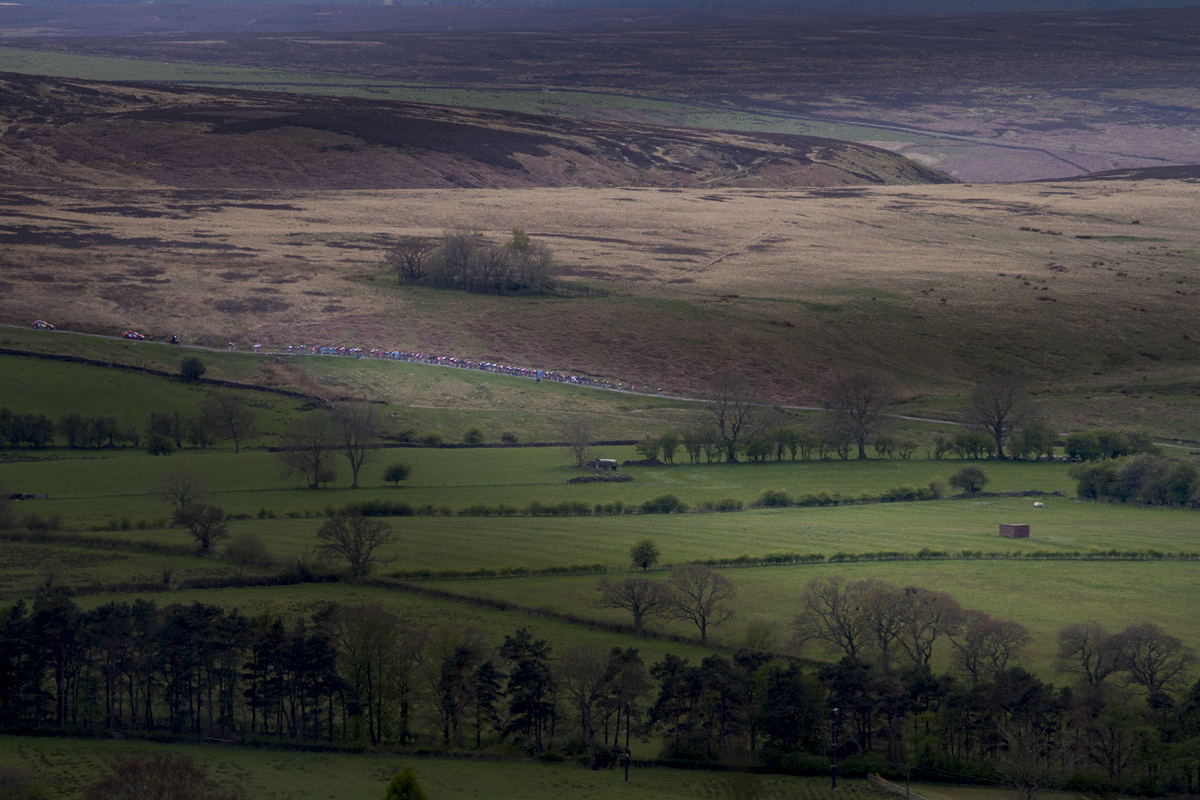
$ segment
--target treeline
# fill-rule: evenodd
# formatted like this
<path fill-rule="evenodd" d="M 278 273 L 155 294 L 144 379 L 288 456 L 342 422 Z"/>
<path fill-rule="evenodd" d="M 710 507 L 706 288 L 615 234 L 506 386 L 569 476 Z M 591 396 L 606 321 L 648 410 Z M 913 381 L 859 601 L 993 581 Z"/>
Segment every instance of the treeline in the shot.
<path fill-rule="evenodd" d="M 1163 456 L 1144 453 L 1122 459 L 1083 463 L 1072 466 L 1070 476 L 1078 481 L 1077 495 L 1082 498 L 1104 501 L 1166 506 L 1185 506 L 1200 509 L 1200 470 L 1193 461 L 1174 459 Z"/>
<path fill-rule="evenodd" d="M 501 245 L 490 242 L 474 231 L 448 231 L 438 240 L 404 236 L 388 253 L 387 262 L 402 283 L 423 283 L 440 287 L 488 294 L 545 293 L 554 287 L 554 259 L 549 249 L 543 244 L 535 242 L 520 228 L 513 228 L 511 239 Z"/>
<path fill-rule="evenodd" d="M 33 415 L 13 414 L 8 408 L 0 408 L 0 444 L 11 448 L 26 447 L 42 449 L 54 446 L 60 441 L 70 449 L 86 448 L 144 447 L 153 455 L 167 455 L 183 447 L 185 442 L 195 447 L 204 448 L 223 438 L 234 442 L 239 451 L 241 443 L 258 435 L 257 414 L 240 396 L 229 394 L 214 394 L 202 403 L 200 413 L 193 417 L 185 417 L 177 410 L 151 412 L 143 429 L 132 423 L 122 425 L 117 417 L 109 415 L 87 416 L 74 412 L 67 413 L 56 422 L 43 414 Z"/>
<path fill-rule="evenodd" d="M 1058 668 L 1074 682 L 1058 689 L 1018 666 L 1029 633 L 1019 624 L 963 608 L 947 593 L 832 577 L 811 582 L 799 602 L 795 634 L 841 659 L 815 670 L 769 654 L 777 631 L 751 622 L 741 651 L 731 657 L 712 655 L 695 664 L 673 654 L 647 665 L 636 650 L 580 645 L 558 652 L 523 629 L 494 642 L 472 628 L 405 620 L 377 605 L 329 606 L 308 619 L 287 620 L 202 604 L 158 606 L 151 601 L 115 602 L 84 612 L 59 595 L 9 607 L 0 622 L 0 725 L 7 734 L 51 729 L 81 734 L 160 733 L 253 742 L 279 741 L 351 747 L 478 749 L 578 757 L 597 767 L 612 763 L 624 746 L 617 734 L 628 722 L 635 736 L 659 738 L 664 760 L 700 764 L 738 764 L 803 774 L 827 771 L 832 724 L 839 726 L 839 762 L 847 775 L 912 767 L 914 777 L 1008 783 L 1024 790 L 1056 787 L 1074 791 L 1194 792 L 1198 788 L 1195 755 L 1200 739 L 1200 682 L 1189 686 L 1196 657 L 1181 641 L 1149 623 L 1111 633 L 1095 622 L 1071 625 L 1059 632 Z M 686 609 L 695 584 L 673 575 L 671 609 Z M 937 676 L 930 667 L 935 644 L 952 652 L 952 671 Z"/>

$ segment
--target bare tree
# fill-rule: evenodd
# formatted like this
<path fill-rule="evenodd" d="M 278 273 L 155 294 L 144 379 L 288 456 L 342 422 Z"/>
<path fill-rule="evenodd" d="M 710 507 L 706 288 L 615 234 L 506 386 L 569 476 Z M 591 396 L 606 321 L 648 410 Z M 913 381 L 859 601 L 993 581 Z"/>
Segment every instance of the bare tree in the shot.
<path fill-rule="evenodd" d="M 560 693 L 577 711 L 584 741 L 588 749 L 588 769 L 596 769 L 595 718 L 599 705 L 606 695 L 613 672 L 612 658 L 609 651 L 601 645 L 590 644 L 576 647 L 563 652 L 555 668 L 555 674 Z"/>
<path fill-rule="evenodd" d="M 336 471 L 331 462 L 331 454 L 337 443 L 337 432 L 329 413 L 319 411 L 306 414 L 289 425 L 280 440 L 280 448 L 277 454 L 285 474 L 301 476 L 311 490 L 336 479 Z"/>
<path fill-rule="evenodd" d="M 436 250 L 434 243 L 425 238 L 413 236 L 404 236 L 391 248 L 387 251 L 386 260 L 390 267 L 396 271 L 400 282 L 411 282 L 418 281 L 425 277 L 429 261 Z"/>
<path fill-rule="evenodd" d="M 1009 436 L 1024 425 L 1032 417 L 1026 385 L 1021 378 L 1011 375 L 993 377 L 975 386 L 969 397 L 966 412 L 966 421 L 983 429 L 994 439 L 998 458 L 1005 459 L 1003 447 Z"/>
<path fill-rule="evenodd" d="M 1098 686 L 1110 675 L 1120 668 L 1120 640 L 1115 639 L 1098 621 L 1070 625 L 1058 632 L 1059 650 L 1057 657 L 1057 671 L 1079 674 L 1087 684 Z"/>
<path fill-rule="evenodd" d="M 957 665 L 972 677 L 973 683 L 977 683 L 985 673 L 995 674 L 1006 669 L 1010 661 L 1016 660 L 1023 648 L 1030 643 L 1031 638 L 1026 627 L 1014 621 L 997 619 L 979 610 L 967 610 L 962 627 L 950 636 Z"/>
<path fill-rule="evenodd" d="M 233 440 L 235 444 L 235 453 L 240 453 L 240 443 L 258 436 L 257 414 L 249 407 L 241 396 L 233 394 L 219 394 L 208 397 L 202 406 L 202 414 L 213 428 L 220 432 L 224 438 Z"/>
<path fill-rule="evenodd" d="M 811 580 L 801 598 L 801 611 L 793 623 L 801 643 L 812 640 L 821 642 L 832 652 L 840 651 L 849 657 L 857 659 L 869 640 L 869 631 L 864 613 L 865 595 L 870 587 L 866 581 L 849 582 L 843 577 L 835 575 Z"/>
<path fill-rule="evenodd" d="M 361 467 L 377 453 L 376 447 L 379 441 L 379 423 L 374 406 L 366 404 L 340 405 L 333 411 L 333 421 L 336 428 L 338 443 L 342 453 L 350 463 L 353 478 L 351 488 L 358 488 L 357 480 Z"/>
<path fill-rule="evenodd" d="M 1141 685 L 1152 695 L 1183 682 L 1196 662 L 1195 652 L 1178 638 L 1167 633 L 1154 623 L 1142 623 L 1130 626 L 1113 638 L 1119 653 L 1118 659 L 1119 669 L 1129 673 L 1130 682 Z"/>
<path fill-rule="evenodd" d="M 878 656 L 879 667 L 885 674 L 890 673 L 895 649 L 898 645 L 905 630 L 908 619 L 906 597 L 904 591 L 889 583 L 871 579 L 863 599 L 863 610 L 872 646 Z"/>
<path fill-rule="evenodd" d="M 736 586 L 723 575 L 702 564 L 683 564 L 672 569 L 669 580 L 675 598 L 671 606 L 673 617 L 692 621 L 700 631 L 702 645 L 707 645 L 707 628 L 719 624 L 734 616 L 729 604 L 737 595 Z"/>
<path fill-rule="evenodd" d="M 710 384 L 708 394 L 709 403 L 705 407 L 705 424 L 712 427 L 720 441 L 728 463 L 736 463 L 739 446 L 765 426 L 761 397 L 751 383 L 742 376 L 721 375 Z"/>
<path fill-rule="evenodd" d="M 629 576 L 616 583 L 606 578 L 601 579 L 596 590 L 601 593 L 601 598 L 594 604 L 598 608 L 611 608 L 629 610 L 633 616 L 637 638 L 643 638 L 645 617 L 665 614 L 670 608 L 674 598 L 669 586 L 659 581 L 641 576 Z"/>
<path fill-rule="evenodd" d="M 172 522 L 186 528 L 196 541 L 200 555 L 207 555 L 214 543 L 228 537 L 228 531 L 223 509 L 214 506 L 195 503 L 177 507 L 173 515 Z"/>
<path fill-rule="evenodd" d="M 577 467 L 583 468 L 586 458 L 586 452 L 593 435 L 593 424 L 591 418 L 579 416 L 571 419 L 564 424 L 563 431 L 564 440 L 572 452 Z"/>
<path fill-rule="evenodd" d="M 246 796 L 239 790 L 227 789 L 207 778 L 206 772 L 196 764 L 191 757 L 167 753 L 150 756 L 134 756 L 121 758 L 116 762 L 113 774 L 96 781 L 85 788 L 82 797 L 86 800 L 144 800 L 149 797 L 158 800 L 237 800 Z"/>
<path fill-rule="evenodd" d="M 887 412 L 900 401 L 898 389 L 893 379 L 883 374 L 872 372 L 853 372 L 838 377 L 830 384 L 827 395 L 826 407 L 834 413 L 836 424 L 847 433 L 858 449 L 858 458 L 863 461 L 867 458 L 866 443 L 882 430 L 889 420 Z"/>
<path fill-rule="evenodd" d="M 1018 719 L 1001 723 L 1000 736 L 1004 746 L 1000 751 L 996 760 L 996 767 L 1007 785 L 1013 789 L 1018 800 L 1035 800 L 1040 793 L 1051 786 L 1067 766 L 1063 758 L 1062 748 L 1056 744 L 1050 732 L 1028 720 Z"/>
<path fill-rule="evenodd" d="M 942 636 L 956 631 L 964 619 L 964 611 L 956 599 L 947 592 L 940 592 L 918 587 L 906 587 L 904 593 L 906 602 L 904 631 L 900 639 L 901 646 L 916 665 L 926 667 L 930 664 L 934 642 Z"/>
<path fill-rule="evenodd" d="M 320 542 L 316 550 L 326 557 L 347 559 L 355 579 L 361 579 L 370 572 L 373 564 L 384 562 L 375 551 L 392 543 L 393 535 L 389 525 L 380 519 L 359 515 L 338 515 L 327 520 L 317 532 L 317 537 Z"/>
<path fill-rule="evenodd" d="M 158 495 L 171 506 L 173 514 L 185 506 L 189 506 L 199 503 L 208 493 L 208 488 L 202 478 L 196 474 L 180 468 L 168 470 L 164 475 L 159 485 Z"/>

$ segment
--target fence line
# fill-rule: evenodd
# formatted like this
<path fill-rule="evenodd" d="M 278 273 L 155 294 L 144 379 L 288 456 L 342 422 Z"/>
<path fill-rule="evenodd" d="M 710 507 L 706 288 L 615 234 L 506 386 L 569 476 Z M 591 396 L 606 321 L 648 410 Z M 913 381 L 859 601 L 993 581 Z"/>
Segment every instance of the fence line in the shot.
<path fill-rule="evenodd" d="M 875 773 L 870 773 L 866 776 L 870 782 L 887 791 L 905 796 L 907 800 L 931 800 L 931 799 L 916 792 L 912 792 L 907 786 L 902 786 L 882 778 L 881 776 Z"/>

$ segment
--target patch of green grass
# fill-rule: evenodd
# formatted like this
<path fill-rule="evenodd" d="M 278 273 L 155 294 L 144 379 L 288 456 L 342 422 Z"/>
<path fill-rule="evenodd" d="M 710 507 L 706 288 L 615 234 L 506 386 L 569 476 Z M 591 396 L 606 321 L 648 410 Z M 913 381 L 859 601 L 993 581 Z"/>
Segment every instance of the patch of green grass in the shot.
<path fill-rule="evenodd" d="M 56 422 L 65 414 L 73 412 L 86 416 L 115 416 L 122 426 L 133 424 L 144 429 L 149 413 L 177 411 L 186 418 L 197 416 L 204 400 L 216 391 L 231 391 L 241 396 L 258 413 L 260 426 L 268 435 L 277 435 L 295 415 L 295 411 L 304 401 L 262 392 L 220 389 L 199 384 L 187 384 L 155 376 L 102 367 L 17 356 L 0 355 L 0 372 L 5 378 L 0 384 L 0 406 L 19 414 L 44 414 Z M 178 348 L 173 348 L 176 359 L 181 358 Z M 178 371 L 177 360 L 172 369 Z"/>
<path fill-rule="evenodd" d="M 236 455 L 226 448 L 202 450 L 188 448 L 165 458 L 134 450 L 54 451 L 45 460 L 0 464 L 0 483 L 18 492 L 50 494 L 50 500 L 36 501 L 39 515 L 61 515 L 70 527 L 97 525 L 116 515 L 137 519 L 162 517 L 168 509 L 156 493 L 164 470 L 180 469 L 196 473 L 214 491 L 210 500 L 230 513 L 255 513 L 263 507 L 282 517 L 287 511 L 316 512 L 367 500 L 388 500 L 418 507 L 430 504 L 459 510 L 476 503 L 524 507 L 534 500 L 546 504 L 580 500 L 590 506 L 620 500 L 628 507 L 670 492 L 692 506 L 732 496 L 750 504 L 764 489 L 785 489 L 793 498 L 824 491 L 850 497 L 903 485 L 924 486 L 936 478 L 947 479 L 960 465 L 959 461 L 899 460 L 777 462 L 621 468 L 634 479 L 624 484 L 591 483 L 568 485 L 567 480 L 581 473 L 571 467 L 571 456 L 564 447 L 456 449 L 394 448 L 379 450 L 361 471 L 358 490 L 349 489 L 351 474 L 343 456 L 333 458 L 340 477 L 326 489 L 308 490 L 300 480 L 282 476 L 277 456 L 257 448 Z M 983 464 L 993 490 L 1073 491 L 1074 485 L 1062 463 L 993 462 Z M 413 466 L 412 477 L 397 488 L 383 480 L 384 466 L 400 460 Z M 638 458 L 632 446 L 592 447 L 592 456 L 622 460 Z"/>
<path fill-rule="evenodd" d="M 410 765 L 430 798 L 480 798 L 486 800 L 559 800 L 564 797 L 600 800 L 691 800 L 732 796 L 737 786 L 754 785 L 763 800 L 831 800 L 834 796 L 826 778 L 759 777 L 702 771 L 683 771 L 660 768 L 633 768 L 627 784 L 620 770 L 592 771 L 575 764 L 516 763 L 376 755 L 357 755 L 238 749 L 211 745 L 163 745 L 154 743 L 14 737 L 0 737 L 0 765 L 26 768 L 49 786 L 54 800 L 76 797 L 84 785 L 106 774 L 117 758 L 168 752 L 192 756 L 216 782 L 243 788 L 249 797 L 295 800 L 353 800 L 382 797 L 393 775 Z M 865 800 L 885 797 L 865 781 L 842 780 L 836 795 L 843 800 Z"/>
<path fill-rule="evenodd" d="M 1153 622 L 1193 646 L 1200 641 L 1200 609 L 1194 601 L 1200 562 L 1134 562 L 924 561 L 893 563 L 825 564 L 802 566 L 758 567 L 721 570 L 738 587 L 734 620 L 710 631 L 711 640 L 730 649 L 738 647 L 750 622 L 765 623 L 775 631 L 777 648 L 791 652 L 791 621 L 799 611 L 798 600 L 809 580 L 834 575 L 856 579 L 876 578 L 904 586 L 918 586 L 952 593 L 963 606 L 1017 621 L 1029 628 L 1033 641 L 1023 662 L 1046 680 L 1055 680 L 1054 665 L 1058 631 L 1069 624 L 1097 620 L 1114 632 L 1134 623 Z M 586 575 L 435 582 L 438 588 L 533 606 L 552 604 L 557 610 L 584 609 L 596 596 L 597 578 Z M 654 621 L 647 627 L 671 633 L 696 635 L 690 623 Z M 627 612 L 597 609 L 585 613 L 591 619 L 627 621 Z M 949 646 L 943 642 L 936 656 L 936 669 L 950 668 Z M 814 647 L 802 651 L 804 655 L 827 658 L 827 653 Z M 650 575 L 665 578 L 661 571 Z"/>

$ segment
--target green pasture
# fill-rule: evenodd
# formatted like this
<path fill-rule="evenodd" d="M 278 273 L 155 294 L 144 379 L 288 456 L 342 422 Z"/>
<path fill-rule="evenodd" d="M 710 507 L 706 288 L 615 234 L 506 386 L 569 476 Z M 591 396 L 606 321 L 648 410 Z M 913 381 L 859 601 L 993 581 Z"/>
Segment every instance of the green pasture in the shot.
<path fill-rule="evenodd" d="M 1056 633 L 1071 623 L 1098 620 L 1114 632 L 1134 623 L 1152 622 L 1194 646 L 1200 641 L 1200 562 L 1049 562 L 1002 560 L 936 562 L 921 561 L 733 568 L 721 570 L 738 588 L 734 619 L 709 632 L 712 642 L 734 650 L 745 643 L 748 630 L 771 637 L 773 648 L 820 659 L 829 655 L 814 646 L 797 652 L 792 644 L 792 620 L 799 611 L 798 599 L 809 581 L 836 574 L 853 579 L 875 578 L 903 586 L 917 586 L 952 593 L 964 607 L 979 609 L 998 617 L 1016 620 L 1029 628 L 1033 641 L 1023 663 L 1047 680 L 1055 680 L 1053 660 L 1057 649 Z M 560 611 L 586 609 L 595 598 L 599 578 L 592 576 L 545 577 L 440 581 L 431 585 L 458 593 L 483 596 L 534 607 L 549 605 Z M 652 621 L 647 627 L 671 634 L 697 635 L 691 623 Z M 628 612 L 593 608 L 585 615 L 599 620 L 628 621 Z M 949 648 L 944 643 L 933 666 L 940 671 L 950 667 Z M 662 571 L 649 573 L 654 577 L 666 577 Z"/>
<path fill-rule="evenodd" d="M 210 780 L 243 788 L 249 797 L 282 800 L 373 800 L 382 796 L 394 774 L 411 765 L 428 797 L 493 800 L 624 800 L 633 796 L 641 800 L 691 800 L 751 796 L 772 800 L 826 800 L 834 797 L 826 778 L 800 778 L 673 770 L 664 768 L 633 768 L 627 784 L 619 770 L 590 771 L 579 765 L 319 753 L 245 749 L 221 746 L 20 737 L 0 737 L 0 766 L 24 768 L 42 780 L 54 800 L 77 797 L 83 786 L 105 774 L 119 757 L 163 753 L 188 754 L 207 770 Z M 863 780 L 840 780 L 837 796 L 846 800 L 864 800 L 886 796 Z"/>
<path fill-rule="evenodd" d="M 111 550 L 39 543 L 0 542 L 0 597 L 30 597 L 47 590 L 64 587 L 80 590 L 116 583 L 175 583 L 192 577 L 222 577 L 263 571 L 218 559 L 158 554 L 115 549 Z"/>
<path fill-rule="evenodd" d="M 941 140 L 936 135 L 904 133 L 897 134 L 878 129 L 767 112 L 756 112 L 705 104 L 601 92 L 569 91 L 544 91 L 540 88 L 484 90 L 320 72 L 279 70 L 47 52 L 22 48 L 0 47 L 0 71 L 100 81 L 149 82 L 191 86 L 367 98 L 584 118 L 613 116 L 627 121 L 631 116 L 642 122 L 714 129 L 807 135 L 846 140 L 899 140 L 930 145 Z"/>
<path fill-rule="evenodd" d="M 17 356 L 0 355 L 0 406 L 19 414 L 44 414 L 56 422 L 67 413 L 78 413 L 84 416 L 115 416 L 122 425 L 134 424 L 143 430 L 150 412 L 178 412 L 185 418 L 197 416 L 204 400 L 215 392 L 232 392 L 241 396 L 258 414 L 259 424 L 265 435 L 272 437 L 279 434 L 294 417 L 303 400 L 269 393 L 229 389 L 171 381 L 160 377 L 102 367 Z M 176 362 L 159 368 L 178 370 L 182 357 L 177 348 L 173 348 Z"/>

